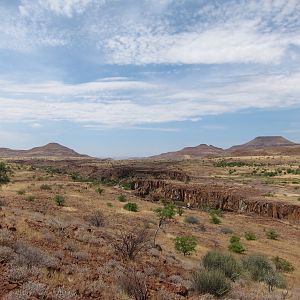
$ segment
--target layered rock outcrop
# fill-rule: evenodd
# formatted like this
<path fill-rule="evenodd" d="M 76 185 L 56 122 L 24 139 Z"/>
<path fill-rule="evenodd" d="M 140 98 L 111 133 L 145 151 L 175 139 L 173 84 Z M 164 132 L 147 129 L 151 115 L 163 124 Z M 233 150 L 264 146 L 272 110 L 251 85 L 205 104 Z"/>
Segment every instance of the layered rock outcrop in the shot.
<path fill-rule="evenodd" d="M 280 219 L 284 219 L 295 222 L 300 222 L 300 206 L 269 200 L 261 200 L 255 190 L 249 189 L 216 185 L 204 185 L 197 184 L 192 185 L 186 184 L 176 184 L 161 180 L 136 180 L 134 188 L 136 194 L 143 197 L 148 196 L 150 200 L 154 201 L 163 198 L 170 200 L 183 202 L 185 204 L 195 208 L 219 208 L 225 211 L 243 213 L 253 213 L 262 216 Z"/>

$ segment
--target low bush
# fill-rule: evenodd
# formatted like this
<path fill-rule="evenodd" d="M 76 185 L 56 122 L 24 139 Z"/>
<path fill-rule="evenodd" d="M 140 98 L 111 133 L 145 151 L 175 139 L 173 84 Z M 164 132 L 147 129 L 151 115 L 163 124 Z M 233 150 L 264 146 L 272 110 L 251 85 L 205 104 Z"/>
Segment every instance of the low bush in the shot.
<path fill-rule="evenodd" d="M 123 206 L 123 208 L 129 211 L 136 212 L 138 211 L 138 207 L 136 203 L 129 202 Z"/>
<path fill-rule="evenodd" d="M 46 184 L 42 184 L 40 187 L 41 190 L 49 191 L 53 189 L 52 188 L 50 185 Z"/>
<path fill-rule="evenodd" d="M 199 269 L 199 270 L 193 273 L 192 276 L 192 286 L 195 291 L 204 294 L 211 294 L 217 296 L 217 297 L 222 296 L 229 292 L 231 290 L 231 286 L 230 282 L 225 275 L 221 270 L 217 270 Z"/>
<path fill-rule="evenodd" d="M 25 197 L 25 200 L 31 202 L 35 200 L 35 197 L 33 195 L 29 195 Z"/>
<path fill-rule="evenodd" d="M 295 270 L 294 266 L 288 261 L 284 259 L 277 256 L 273 258 L 272 257 L 272 262 L 273 262 L 277 271 L 286 272 L 291 272 Z"/>
<path fill-rule="evenodd" d="M 230 243 L 228 247 L 229 250 L 233 252 L 241 254 L 242 253 L 245 251 L 244 247 L 242 246 L 240 242 L 240 238 L 236 236 L 232 236 L 230 239 Z"/>
<path fill-rule="evenodd" d="M 175 249 L 179 252 L 183 254 L 184 256 L 192 254 L 190 253 L 196 250 L 195 249 L 197 245 L 197 241 L 195 237 L 189 236 L 182 236 L 180 237 L 176 237 L 174 241 L 175 245 Z"/>
<path fill-rule="evenodd" d="M 23 188 L 22 190 L 18 190 L 17 193 L 17 195 L 25 195 L 26 192 Z"/>
<path fill-rule="evenodd" d="M 205 268 L 205 269 L 214 270 L 218 270 L 222 271 L 225 275 L 227 277 L 233 280 L 237 279 L 240 275 L 242 271 L 242 267 L 239 261 L 238 261 L 231 255 L 226 254 L 218 251 L 209 251 L 202 259 L 202 263 Z"/>
<path fill-rule="evenodd" d="M 187 216 L 184 218 L 184 222 L 190 224 L 199 224 L 199 219 L 197 217 L 193 216 Z"/>
<path fill-rule="evenodd" d="M 125 195 L 122 194 L 117 197 L 117 198 L 119 202 L 126 202 L 127 200 Z"/>
<path fill-rule="evenodd" d="M 141 273 L 133 269 L 129 269 L 117 275 L 117 281 L 119 286 L 123 292 L 124 292 L 130 297 L 136 300 L 146 300 L 150 299 L 150 294 L 149 294 L 146 282 L 145 276 Z"/>
<path fill-rule="evenodd" d="M 277 240 L 279 236 L 277 232 L 273 229 L 271 229 L 267 231 L 266 234 L 267 238 L 273 240 Z"/>
<path fill-rule="evenodd" d="M 104 191 L 105 190 L 99 187 L 96 189 L 96 191 L 99 195 L 103 194 Z"/>
<path fill-rule="evenodd" d="M 250 232 L 245 232 L 245 239 L 248 240 L 256 240 L 257 238 L 254 232 L 252 232 L 248 231 Z"/>
<path fill-rule="evenodd" d="M 55 197 L 55 201 L 58 206 L 63 206 L 65 201 L 65 200 L 64 196 L 60 195 L 56 195 Z"/>
<path fill-rule="evenodd" d="M 252 255 L 246 257 L 242 259 L 242 262 L 244 267 L 249 273 L 252 280 L 257 281 L 264 281 L 265 275 L 268 273 L 272 272 L 273 270 L 272 264 L 266 257 L 258 255 Z"/>
<path fill-rule="evenodd" d="M 91 225 L 97 227 L 103 227 L 105 225 L 105 221 L 103 213 L 99 212 L 101 211 L 97 211 L 95 212 L 91 215 L 86 218 Z"/>
<path fill-rule="evenodd" d="M 150 237 L 148 229 L 144 229 L 134 228 L 127 231 L 123 231 L 115 235 L 111 242 L 112 245 L 117 255 L 119 255 L 125 259 L 133 260 L 140 254 L 148 249 L 150 245 Z"/>
<path fill-rule="evenodd" d="M 213 224 L 217 224 L 217 225 L 221 223 L 221 221 L 218 217 L 217 215 L 213 214 L 211 216 L 211 221 Z"/>

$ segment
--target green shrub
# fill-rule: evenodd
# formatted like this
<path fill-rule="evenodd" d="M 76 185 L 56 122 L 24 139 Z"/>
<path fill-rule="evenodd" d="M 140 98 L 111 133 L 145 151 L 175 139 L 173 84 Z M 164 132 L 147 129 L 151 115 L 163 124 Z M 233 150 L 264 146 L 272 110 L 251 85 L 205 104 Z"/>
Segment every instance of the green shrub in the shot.
<path fill-rule="evenodd" d="M 58 206 L 63 206 L 63 205 L 65 201 L 65 200 L 64 196 L 60 195 L 56 195 L 55 197 L 55 201 Z"/>
<path fill-rule="evenodd" d="M 29 195 L 25 197 L 25 200 L 31 202 L 35 200 L 35 197 L 33 195 Z"/>
<path fill-rule="evenodd" d="M 236 236 L 231 236 L 230 239 L 230 243 L 240 242 L 240 237 Z"/>
<path fill-rule="evenodd" d="M 273 240 L 277 240 L 279 236 L 277 232 L 273 229 L 271 229 L 267 231 L 266 234 L 267 238 Z"/>
<path fill-rule="evenodd" d="M 226 254 L 218 251 L 209 251 L 202 259 L 202 263 L 205 268 L 205 269 L 214 270 L 219 270 L 223 272 L 226 276 L 232 280 L 233 280 L 237 279 L 240 275 L 242 271 L 242 267 L 240 263 L 231 255 Z"/>
<path fill-rule="evenodd" d="M 219 208 L 217 209 L 211 209 L 210 212 L 211 215 L 215 215 L 219 217 L 222 217 L 223 213 L 223 211 Z"/>
<path fill-rule="evenodd" d="M 291 272 L 295 270 L 294 266 L 288 261 L 284 259 L 277 256 L 273 258 L 272 259 L 272 260 L 274 264 L 277 271 L 286 272 Z"/>
<path fill-rule="evenodd" d="M 190 253 L 196 250 L 195 249 L 197 245 L 197 241 L 195 237 L 189 236 L 182 236 L 180 237 L 176 237 L 174 241 L 175 245 L 175 249 L 179 252 L 183 254 L 184 256 L 192 254 Z"/>
<path fill-rule="evenodd" d="M 122 195 L 119 195 L 117 199 L 118 199 L 119 202 L 126 202 L 127 200 L 125 195 L 121 194 Z"/>
<path fill-rule="evenodd" d="M 249 232 L 251 231 L 245 233 L 245 239 L 248 240 L 256 240 L 257 238 L 254 232 Z"/>
<path fill-rule="evenodd" d="M 214 224 L 220 224 L 221 222 L 221 221 L 218 217 L 217 215 L 213 214 L 211 216 L 211 222 Z"/>
<path fill-rule="evenodd" d="M 258 255 L 252 255 L 246 257 L 242 259 L 242 262 L 244 267 L 249 273 L 252 280 L 257 281 L 264 281 L 265 275 L 268 273 L 273 272 L 273 269 L 272 264 L 266 257 Z"/>
<path fill-rule="evenodd" d="M 199 224 L 199 219 L 197 217 L 193 216 L 187 216 L 184 218 L 184 222 L 190 224 Z"/>
<path fill-rule="evenodd" d="M 136 212 L 138 211 L 138 207 L 136 203 L 133 203 L 129 202 L 123 206 L 123 208 L 129 211 Z"/>
<path fill-rule="evenodd" d="M 11 168 L 3 162 L 0 162 L 0 185 L 9 183 L 10 181 L 10 177 L 12 173 Z"/>
<path fill-rule="evenodd" d="M 100 196 L 104 191 L 105 190 L 99 187 L 96 189 L 96 191 Z"/>
<path fill-rule="evenodd" d="M 108 208 L 109 207 L 113 207 L 113 204 L 109 202 L 110 203 L 107 203 Z"/>
<path fill-rule="evenodd" d="M 203 294 L 211 294 L 217 296 L 217 297 L 222 296 L 229 292 L 231 289 L 231 284 L 229 280 L 228 280 L 223 272 L 219 270 L 215 270 L 199 269 L 199 270 L 193 273 L 192 276 L 192 286 L 195 291 L 200 293 Z"/>
<path fill-rule="evenodd" d="M 52 190 L 51 186 L 50 186 L 47 184 L 42 184 L 40 187 L 41 190 L 49 191 Z"/>
<path fill-rule="evenodd" d="M 245 251 L 244 247 L 242 246 L 240 242 L 240 238 L 236 236 L 232 236 L 230 239 L 230 243 L 228 247 L 229 250 L 233 252 L 241 254 L 242 253 Z"/>
<path fill-rule="evenodd" d="M 236 243 L 231 243 L 228 247 L 229 250 L 233 252 L 241 254 L 242 253 L 245 251 L 244 247 L 239 243 L 241 242 L 234 242 Z"/>
<path fill-rule="evenodd" d="M 25 195 L 26 192 L 23 188 L 22 190 L 18 190 L 17 193 L 17 195 Z"/>
<path fill-rule="evenodd" d="M 300 197 L 299 196 L 297 200 L 300 201 Z"/>

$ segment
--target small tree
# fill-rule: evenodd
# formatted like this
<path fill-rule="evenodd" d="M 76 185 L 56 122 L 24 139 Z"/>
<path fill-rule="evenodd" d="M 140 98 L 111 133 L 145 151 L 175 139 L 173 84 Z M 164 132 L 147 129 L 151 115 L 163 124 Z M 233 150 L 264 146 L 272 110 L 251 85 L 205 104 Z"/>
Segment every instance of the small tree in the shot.
<path fill-rule="evenodd" d="M 175 217 L 176 213 L 176 209 L 175 205 L 170 203 L 171 204 L 167 204 L 163 207 L 158 208 L 153 211 L 157 214 L 158 218 L 159 216 L 159 221 L 158 226 L 155 232 L 153 241 L 154 247 L 156 244 L 156 239 L 158 232 L 163 225 L 169 220 Z"/>
<path fill-rule="evenodd" d="M 12 173 L 12 172 L 9 166 L 4 163 L 5 162 L 0 162 L 0 187 L 2 184 L 6 184 L 10 182 L 10 177 Z"/>
<path fill-rule="evenodd" d="M 182 236 L 180 237 L 176 237 L 174 241 L 175 245 L 175 248 L 178 252 L 183 253 L 184 256 L 189 255 L 190 255 L 193 250 L 194 252 L 197 245 L 197 241 L 195 237 L 189 236 Z"/>

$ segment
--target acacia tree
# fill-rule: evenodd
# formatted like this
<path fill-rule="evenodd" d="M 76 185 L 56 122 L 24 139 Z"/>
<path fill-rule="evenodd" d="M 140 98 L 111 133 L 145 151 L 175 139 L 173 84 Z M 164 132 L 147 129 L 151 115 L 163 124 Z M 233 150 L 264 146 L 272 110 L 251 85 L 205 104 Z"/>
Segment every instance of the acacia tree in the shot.
<path fill-rule="evenodd" d="M 2 184 L 6 184 L 10 182 L 10 176 L 12 172 L 11 171 L 10 167 L 3 162 L 0 162 L 0 187 Z"/>
<path fill-rule="evenodd" d="M 153 211 L 158 215 L 159 219 L 158 227 L 157 228 L 154 235 L 154 238 L 153 243 L 155 247 L 156 245 L 156 239 L 158 232 L 163 225 L 169 220 L 173 218 L 176 214 L 176 207 L 174 204 L 170 203 L 171 204 L 168 204 L 163 207 L 158 208 Z"/>

